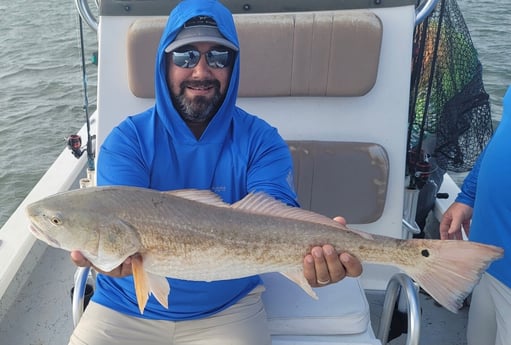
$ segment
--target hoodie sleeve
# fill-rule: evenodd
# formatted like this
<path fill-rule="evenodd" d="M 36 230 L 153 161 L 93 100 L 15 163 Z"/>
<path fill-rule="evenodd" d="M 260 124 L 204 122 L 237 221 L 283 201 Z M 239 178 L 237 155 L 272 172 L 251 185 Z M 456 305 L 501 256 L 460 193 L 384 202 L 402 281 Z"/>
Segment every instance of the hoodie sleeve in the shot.
<path fill-rule="evenodd" d="M 291 206 L 299 206 L 294 188 L 293 175 L 293 164 L 290 152 L 288 146 L 279 134 L 277 130 L 269 127 L 265 130 L 261 140 L 257 142 L 257 147 L 254 151 L 255 153 L 248 163 L 247 182 L 247 191 L 250 192 L 262 191 Z"/>
<path fill-rule="evenodd" d="M 148 188 L 149 184 L 149 174 L 147 165 L 141 150 L 139 140 L 130 118 L 128 118 L 117 127 L 112 130 L 101 147 L 98 158 L 97 169 L 97 185 L 122 185 Z"/>
<path fill-rule="evenodd" d="M 481 162 L 484 156 L 484 150 L 478 158 L 475 164 L 470 172 L 466 177 L 461 187 L 461 191 L 458 195 L 455 201 L 460 202 L 469 206 L 474 207 L 475 198 L 476 198 L 477 183 Z"/>

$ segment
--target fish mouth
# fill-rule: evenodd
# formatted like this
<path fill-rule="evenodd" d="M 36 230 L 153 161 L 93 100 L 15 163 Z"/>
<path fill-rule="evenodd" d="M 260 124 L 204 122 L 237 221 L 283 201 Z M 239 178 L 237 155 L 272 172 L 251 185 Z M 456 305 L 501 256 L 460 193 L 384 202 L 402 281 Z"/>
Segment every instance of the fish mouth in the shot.
<path fill-rule="evenodd" d="M 46 242 L 52 246 L 56 247 L 60 247 L 60 243 L 56 240 L 48 236 L 43 232 L 38 227 L 33 224 L 29 224 L 29 229 L 34 236 L 39 239 L 45 242 Z"/>

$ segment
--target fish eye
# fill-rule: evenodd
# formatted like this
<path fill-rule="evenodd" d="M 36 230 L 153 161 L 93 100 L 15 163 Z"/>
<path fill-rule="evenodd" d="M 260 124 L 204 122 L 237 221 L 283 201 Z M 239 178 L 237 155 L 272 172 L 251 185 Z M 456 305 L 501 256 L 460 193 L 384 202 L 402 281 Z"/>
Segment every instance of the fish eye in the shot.
<path fill-rule="evenodd" d="M 54 225 L 60 225 L 62 224 L 62 220 L 57 216 L 53 216 L 50 218 L 50 222 Z"/>

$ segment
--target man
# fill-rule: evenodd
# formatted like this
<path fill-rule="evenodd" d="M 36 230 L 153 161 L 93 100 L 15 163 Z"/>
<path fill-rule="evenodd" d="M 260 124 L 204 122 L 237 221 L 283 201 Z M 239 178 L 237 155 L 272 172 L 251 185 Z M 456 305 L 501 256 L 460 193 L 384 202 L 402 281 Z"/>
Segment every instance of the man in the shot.
<path fill-rule="evenodd" d="M 462 239 L 462 226 L 470 240 L 497 246 L 504 248 L 504 258 L 492 263 L 473 292 L 470 306 L 467 330 L 467 337 L 468 345 L 500 345 L 509 344 L 511 336 L 511 187 L 511 86 L 504 97 L 502 119 L 493 137 L 477 161 L 474 167 L 464 181 L 461 191 L 456 200 L 445 213 L 440 224 L 440 234 L 442 239 Z"/>
<path fill-rule="evenodd" d="M 231 13 L 216 0 L 185 0 L 172 11 L 157 50 L 155 82 L 155 106 L 142 113 L 128 118 L 112 131 L 102 146 L 98 160 L 98 185 L 127 185 L 163 190 L 191 188 L 212 190 L 221 196 L 224 201 L 232 203 L 255 191 L 262 191 L 290 205 L 298 206 L 292 184 L 292 160 L 287 146 L 276 130 L 260 119 L 247 113 L 235 105 L 239 81 L 239 44 Z M 151 295 L 143 315 L 138 310 L 131 272 L 130 258 L 111 273 L 98 274 L 95 293 L 71 339 L 70 344 L 104 345 L 109 344 L 270 344 L 264 309 L 261 300 L 261 279 L 257 276 L 233 280 L 206 282 L 186 281 L 168 278 L 171 289 L 169 297 L 169 309 L 165 309 Z M 304 259 L 304 274 L 314 288 L 336 282 L 347 276 L 359 276 L 362 270 L 360 262 L 346 253 L 340 255 L 329 245 L 314 248 Z M 90 265 L 79 252 L 72 252 L 72 260 L 79 266 Z"/>

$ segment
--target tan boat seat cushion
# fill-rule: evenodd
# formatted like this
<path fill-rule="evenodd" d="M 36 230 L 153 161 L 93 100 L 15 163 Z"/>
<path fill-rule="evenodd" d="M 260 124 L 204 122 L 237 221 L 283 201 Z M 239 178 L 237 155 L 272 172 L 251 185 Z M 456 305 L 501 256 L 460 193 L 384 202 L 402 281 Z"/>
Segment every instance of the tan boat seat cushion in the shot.
<path fill-rule="evenodd" d="M 244 97 L 299 96 L 361 96 L 370 91 L 376 82 L 383 29 L 380 19 L 373 12 L 358 10 L 351 11 L 315 13 L 248 14 L 234 15 L 241 48 L 241 68 L 239 96 Z M 154 98 L 154 74 L 155 54 L 167 17 L 162 17 L 135 20 L 129 28 L 127 36 L 128 79 L 130 89 L 135 96 L 143 98 Z"/>
<path fill-rule="evenodd" d="M 372 143 L 344 142 L 300 141 L 288 141 L 293 160 L 295 185 L 301 207 L 318 212 L 329 217 L 344 216 L 349 224 L 367 224 L 377 221 L 383 213 L 388 189 L 389 160 L 385 149 L 380 145 Z"/>

